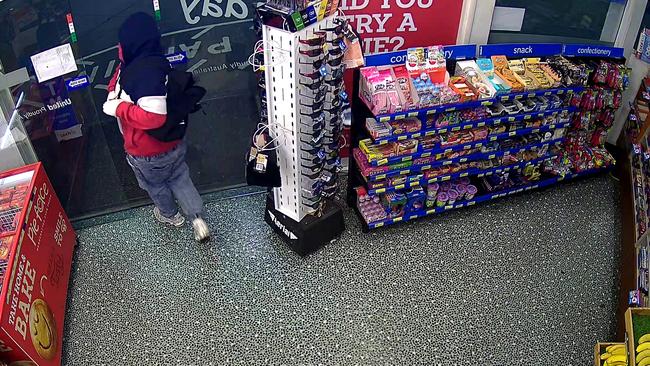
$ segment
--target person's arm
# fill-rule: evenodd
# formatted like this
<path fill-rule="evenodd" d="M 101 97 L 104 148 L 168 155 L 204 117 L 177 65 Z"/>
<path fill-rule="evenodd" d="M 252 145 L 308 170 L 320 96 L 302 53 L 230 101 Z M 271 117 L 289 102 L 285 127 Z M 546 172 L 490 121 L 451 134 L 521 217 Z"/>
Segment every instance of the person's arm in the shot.
<path fill-rule="evenodd" d="M 121 64 L 118 64 L 118 66 L 110 81 L 108 85 L 108 91 L 111 92 L 115 91 L 116 89 L 117 83 L 120 73 Z"/>
<path fill-rule="evenodd" d="M 137 105 L 132 103 L 124 102 L 120 103 L 116 112 L 116 116 L 125 124 L 137 129 L 148 130 L 159 128 L 163 126 L 166 120 L 167 114 L 166 96 L 152 96 L 139 98 Z"/>

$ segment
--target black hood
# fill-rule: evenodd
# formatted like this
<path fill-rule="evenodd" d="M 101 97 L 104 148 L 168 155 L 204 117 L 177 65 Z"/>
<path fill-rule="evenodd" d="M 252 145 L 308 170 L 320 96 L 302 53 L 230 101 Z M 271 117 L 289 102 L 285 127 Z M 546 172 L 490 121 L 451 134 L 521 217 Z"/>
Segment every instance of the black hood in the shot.
<path fill-rule="evenodd" d="M 143 12 L 138 12 L 126 19 L 119 31 L 119 41 L 122 49 L 124 66 L 127 66 L 137 59 L 153 56 L 163 56 L 161 41 L 161 36 L 156 22 L 152 16 Z"/>

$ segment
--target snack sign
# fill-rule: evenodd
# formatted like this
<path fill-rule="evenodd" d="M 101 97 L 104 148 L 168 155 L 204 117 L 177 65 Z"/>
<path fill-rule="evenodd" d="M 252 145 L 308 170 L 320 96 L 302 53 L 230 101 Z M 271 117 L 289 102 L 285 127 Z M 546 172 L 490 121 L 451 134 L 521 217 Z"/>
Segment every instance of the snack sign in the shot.
<path fill-rule="evenodd" d="M 375 53 L 396 51 L 411 47 L 419 47 L 437 44 L 455 44 L 457 36 L 461 15 L 463 0 L 341 0 L 340 8 L 351 21 L 356 31 L 360 34 L 364 41 L 364 51 L 366 55 Z"/>

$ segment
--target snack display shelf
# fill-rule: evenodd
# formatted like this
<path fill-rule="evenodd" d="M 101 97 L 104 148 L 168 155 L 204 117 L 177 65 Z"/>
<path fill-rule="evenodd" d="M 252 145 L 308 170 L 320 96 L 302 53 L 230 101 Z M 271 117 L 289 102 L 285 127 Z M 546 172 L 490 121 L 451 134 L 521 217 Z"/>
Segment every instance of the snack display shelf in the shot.
<path fill-rule="evenodd" d="M 382 144 L 427 136 L 431 136 L 450 132 L 454 132 L 487 126 L 497 126 L 506 122 L 511 122 L 520 121 L 550 116 L 554 116 L 561 113 L 567 112 L 569 113 L 574 112 L 578 109 L 574 107 L 562 107 L 564 108 L 553 109 L 544 111 L 530 112 L 519 114 L 464 122 L 456 125 L 422 130 L 415 132 L 400 134 L 377 138 L 372 138 L 376 144 Z"/>
<path fill-rule="evenodd" d="M 413 154 L 369 161 L 371 165 L 376 167 L 379 166 L 395 164 L 403 162 L 407 162 L 419 158 L 423 158 L 441 154 L 445 154 L 482 147 L 488 143 L 511 137 L 520 136 L 536 133 L 552 131 L 552 130 L 565 128 L 570 125 L 570 122 L 563 122 L 544 126 L 518 129 L 513 131 L 506 132 L 488 136 L 487 138 L 469 143 L 439 148 L 420 151 Z"/>
<path fill-rule="evenodd" d="M 370 229 L 374 229 L 390 225 L 414 220 L 431 215 L 440 213 L 455 209 L 473 206 L 480 203 L 512 195 L 526 191 L 547 187 L 558 183 L 562 181 L 575 179 L 581 177 L 601 172 L 607 171 L 611 168 L 603 168 L 599 169 L 593 169 L 581 172 L 568 174 L 564 176 L 560 176 L 543 180 L 530 184 L 500 191 L 475 197 L 473 200 L 443 207 L 439 207 L 413 212 L 405 216 L 368 223 L 367 224 Z"/>
<path fill-rule="evenodd" d="M 363 176 L 364 180 L 373 182 L 400 175 L 409 175 L 426 171 L 433 168 L 458 163 L 464 163 L 469 161 L 482 160 L 486 160 L 504 156 L 505 155 L 512 155 L 542 147 L 546 145 L 551 145 L 563 141 L 565 138 L 561 138 L 552 140 L 535 143 L 516 148 L 500 151 L 481 153 L 477 153 L 439 161 L 434 163 L 422 164 L 415 165 L 408 168 L 391 170 L 380 174 L 368 177 Z"/>
<path fill-rule="evenodd" d="M 492 99 L 480 100 L 474 100 L 468 102 L 435 106 L 421 109 L 390 114 L 382 114 L 375 116 L 380 122 L 386 122 L 411 117 L 418 117 L 426 120 L 426 116 L 439 113 L 448 112 L 491 105 L 497 102 L 518 99 L 531 98 L 537 96 L 545 96 L 570 94 L 576 92 L 582 92 L 585 88 L 581 86 L 574 86 L 572 87 L 565 87 L 533 91 L 512 93 L 504 95 L 499 95 Z"/>
<path fill-rule="evenodd" d="M 397 191 L 426 184 L 449 181 L 452 180 L 471 176 L 482 177 L 524 168 L 528 166 L 536 165 L 542 163 L 547 160 L 554 158 L 557 155 L 549 155 L 531 160 L 504 166 L 486 169 L 472 168 L 451 174 L 444 175 L 428 179 L 424 178 L 418 180 L 414 180 L 406 183 L 388 187 L 368 190 L 369 194 L 373 195 L 395 191 Z"/>

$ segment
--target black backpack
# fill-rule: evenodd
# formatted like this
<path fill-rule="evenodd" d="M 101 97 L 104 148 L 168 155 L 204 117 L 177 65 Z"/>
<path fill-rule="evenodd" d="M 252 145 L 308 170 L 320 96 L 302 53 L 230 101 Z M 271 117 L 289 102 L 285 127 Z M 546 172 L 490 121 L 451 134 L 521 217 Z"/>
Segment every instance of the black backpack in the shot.
<path fill-rule="evenodd" d="M 145 130 L 149 135 L 162 142 L 170 142 L 180 140 L 185 136 L 188 124 L 189 115 L 197 112 L 201 110 L 201 101 L 207 93 L 205 88 L 195 85 L 195 81 L 192 73 L 172 69 L 168 76 L 167 89 L 167 115 L 166 120 L 163 126 L 159 128 L 151 130 Z"/>

